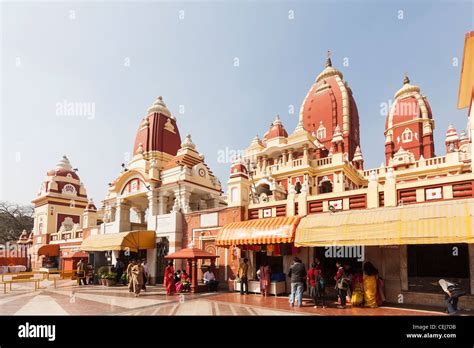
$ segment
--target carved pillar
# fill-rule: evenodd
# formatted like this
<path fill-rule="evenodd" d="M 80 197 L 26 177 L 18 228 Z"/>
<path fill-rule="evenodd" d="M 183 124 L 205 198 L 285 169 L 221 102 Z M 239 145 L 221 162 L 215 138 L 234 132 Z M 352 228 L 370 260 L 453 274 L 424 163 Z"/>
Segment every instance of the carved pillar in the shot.
<path fill-rule="evenodd" d="M 197 261 L 198 260 L 194 259 L 192 261 L 192 275 L 191 290 L 193 293 L 197 292 L 198 287 L 197 276 L 198 272 L 197 271 L 198 266 L 197 265 Z"/>
<path fill-rule="evenodd" d="M 115 217 L 116 215 L 116 220 L 115 220 L 118 225 L 119 232 L 126 231 L 130 230 L 131 227 L 130 222 L 130 212 L 131 206 L 123 199 L 118 198 L 120 199 L 117 199 Z"/>
<path fill-rule="evenodd" d="M 288 161 L 291 168 L 293 165 L 293 149 L 289 149 L 288 152 Z"/>

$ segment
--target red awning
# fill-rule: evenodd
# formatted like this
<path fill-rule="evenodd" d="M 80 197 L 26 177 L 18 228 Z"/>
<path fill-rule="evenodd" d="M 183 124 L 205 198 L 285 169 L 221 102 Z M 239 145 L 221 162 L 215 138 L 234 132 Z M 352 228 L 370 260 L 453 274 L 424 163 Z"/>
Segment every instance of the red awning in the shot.
<path fill-rule="evenodd" d="M 59 256 L 59 245 L 57 244 L 47 244 L 49 245 L 44 245 L 39 248 L 38 251 L 38 256 L 42 256 L 42 255 L 46 256 L 53 257 Z"/>
<path fill-rule="evenodd" d="M 165 256 L 166 259 L 214 259 L 220 256 L 214 255 L 198 248 L 186 248 L 178 251 L 172 254 Z"/>
<path fill-rule="evenodd" d="M 75 252 L 75 253 L 64 256 L 62 257 L 65 258 L 81 258 L 88 259 L 89 256 L 88 253 L 79 251 L 80 252 Z"/>

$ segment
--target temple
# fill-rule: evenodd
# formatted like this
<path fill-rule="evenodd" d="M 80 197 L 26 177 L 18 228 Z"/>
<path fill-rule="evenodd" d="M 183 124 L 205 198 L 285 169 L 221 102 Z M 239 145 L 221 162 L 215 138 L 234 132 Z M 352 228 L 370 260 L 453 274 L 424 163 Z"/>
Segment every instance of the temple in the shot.
<path fill-rule="evenodd" d="M 360 139 L 360 123 L 355 97 L 343 75 L 332 63 L 330 55 L 302 102 L 298 120 L 292 125 L 284 125 L 279 116 L 275 115 L 269 128 L 261 130 L 264 135 L 251 138 L 243 156 L 236 158 L 231 165 L 226 194 L 189 135 L 181 139 L 176 119 L 159 96 L 139 123 L 133 150 L 133 158 L 109 184 L 109 189 L 100 209 L 96 209 L 66 157 L 47 175 L 35 203 L 35 226 L 31 236 L 22 236 L 32 241 L 31 254 L 34 266 L 49 245 L 49 253 L 57 256 L 57 267 L 66 267 L 67 257 L 87 255 L 93 262 L 114 263 L 117 258 L 147 258 L 153 283 L 162 281 L 166 255 L 191 246 L 216 256 L 217 277 L 226 288 L 236 291 L 238 284 L 234 281 L 239 262 L 244 256 L 250 260 L 251 280 L 264 258 L 270 263 L 274 275 L 271 292 L 276 294 L 289 292 L 289 280 L 285 277 L 294 256 L 299 256 L 307 266 L 317 256 L 327 270 L 327 281 L 332 282 L 335 260 L 343 258 L 357 269 L 365 261 L 372 261 L 385 281 L 386 302 L 441 305 L 443 300 L 435 284 L 439 278 L 446 277 L 462 284 L 472 294 L 461 299 L 472 308 L 474 301 L 474 243 L 473 224 L 474 206 L 473 141 L 474 31 L 466 36 L 460 87 L 459 108 L 468 108 L 467 129 L 456 130 L 452 125 L 446 130 L 443 148 L 434 148 L 434 133 L 436 114 L 417 82 L 400 73 L 400 89 L 394 92 L 394 101 L 386 115 L 384 151 L 381 144 L 380 158 L 386 158 L 378 168 L 365 168 Z M 210 261 L 199 261 L 199 278 Z M 177 260 L 177 267 L 186 267 L 186 262 Z"/>

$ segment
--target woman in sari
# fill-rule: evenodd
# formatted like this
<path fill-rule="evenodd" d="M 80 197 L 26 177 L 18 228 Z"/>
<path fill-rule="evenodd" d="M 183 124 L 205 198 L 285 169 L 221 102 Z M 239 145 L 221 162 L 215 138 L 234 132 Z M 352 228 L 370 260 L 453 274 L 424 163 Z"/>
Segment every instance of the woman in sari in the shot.
<path fill-rule="evenodd" d="M 190 280 L 189 276 L 185 270 L 183 270 L 181 274 L 181 282 L 182 286 L 181 291 L 184 292 L 188 292 L 190 289 Z"/>
<path fill-rule="evenodd" d="M 352 306 L 361 306 L 363 302 L 364 298 L 363 281 L 362 269 L 359 268 L 353 276 L 352 279 L 352 291 L 351 302 Z"/>
<path fill-rule="evenodd" d="M 270 267 L 266 261 L 264 261 L 260 267 L 258 276 L 259 276 L 261 294 L 264 296 L 268 296 L 270 288 L 271 276 L 271 271 Z"/>
<path fill-rule="evenodd" d="M 165 285 L 167 295 L 170 295 L 174 293 L 176 289 L 175 288 L 174 270 L 173 266 L 173 262 L 170 261 L 165 269 L 164 278 L 164 287 Z"/>
<path fill-rule="evenodd" d="M 142 288 L 144 281 L 144 269 L 143 267 L 139 262 L 132 267 L 131 271 L 133 287 L 134 293 L 135 293 L 135 297 L 138 297 Z"/>
<path fill-rule="evenodd" d="M 378 307 L 377 302 L 377 296 L 378 270 L 369 262 L 364 263 L 363 285 L 364 293 L 365 307 L 374 308 Z"/>

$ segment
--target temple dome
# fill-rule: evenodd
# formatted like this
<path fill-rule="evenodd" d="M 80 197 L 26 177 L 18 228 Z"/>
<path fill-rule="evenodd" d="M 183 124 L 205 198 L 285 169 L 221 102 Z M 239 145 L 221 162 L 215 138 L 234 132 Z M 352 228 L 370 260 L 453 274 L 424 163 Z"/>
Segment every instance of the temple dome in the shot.
<path fill-rule="evenodd" d="M 163 100 L 163 99 L 160 95 L 148 109 L 147 116 L 141 121 L 135 140 L 133 151 L 133 156 L 156 152 L 166 153 L 174 157 L 181 146 L 181 139 L 175 118 L 171 114 Z"/>
<path fill-rule="evenodd" d="M 358 110 L 350 88 L 347 83 L 343 79 L 343 74 L 337 69 L 333 67 L 328 51 L 328 55 L 324 70 L 317 76 L 316 80 L 308 92 L 302 104 L 300 111 L 300 120 L 305 130 L 312 133 L 325 148 L 330 149 L 331 143 L 336 127 L 339 125 L 344 141 L 343 148 L 343 152 L 348 153 L 349 159 L 353 158 L 356 148 L 360 143 Z"/>
<path fill-rule="evenodd" d="M 422 156 L 426 158 L 434 157 L 434 146 L 433 137 L 434 123 L 432 116 L 431 108 L 426 97 L 421 94 L 420 87 L 412 85 L 406 73 L 403 80 L 403 85 L 394 95 L 395 98 L 387 115 L 385 129 L 385 145 L 386 163 L 388 164 L 390 160 L 400 149 L 403 145 L 404 150 L 413 154 L 416 161 Z"/>
<path fill-rule="evenodd" d="M 55 167 L 55 168 L 48 171 L 47 174 L 49 176 L 61 176 L 65 177 L 69 175 L 73 178 L 79 181 L 79 177 L 73 169 L 73 168 L 67 156 L 64 155 L 58 162 Z"/>
<path fill-rule="evenodd" d="M 264 137 L 264 141 L 267 141 L 274 138 L 282 137 L 287 138 L 288 134 L 283 125 L 279 116 L 278 114 L 275 119 L 270 126 L 270 129 L 265 133 Z"/>

